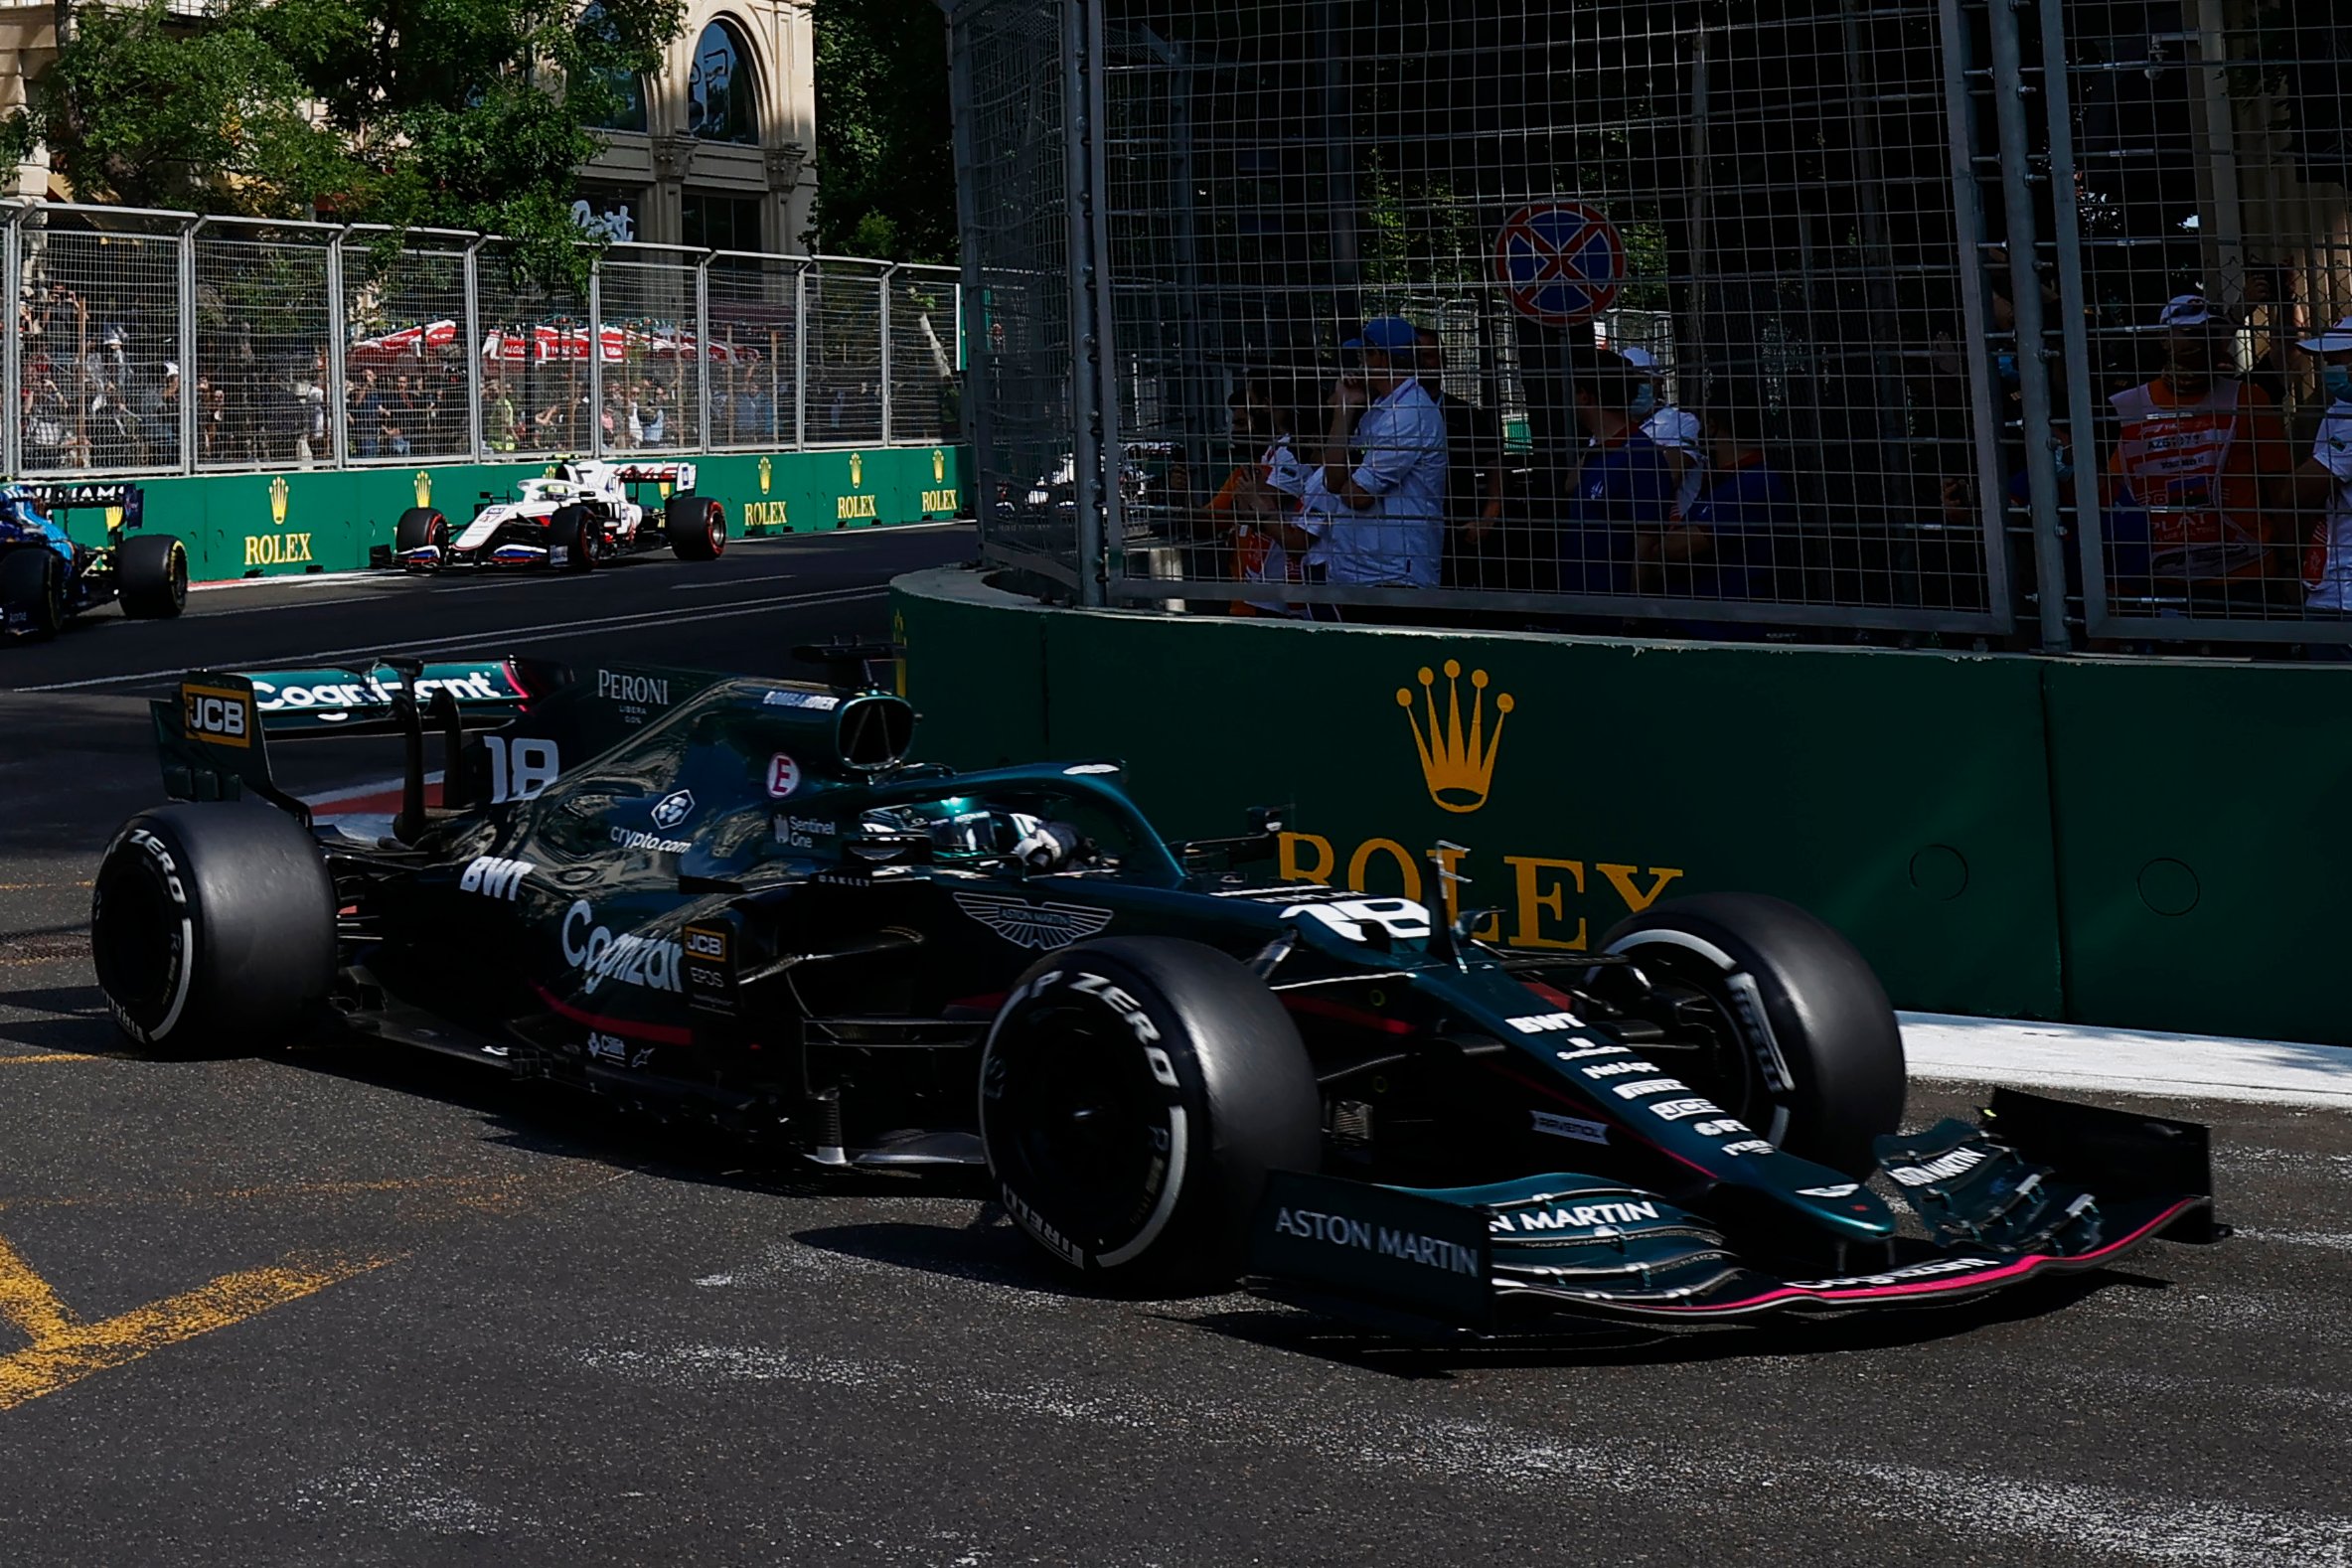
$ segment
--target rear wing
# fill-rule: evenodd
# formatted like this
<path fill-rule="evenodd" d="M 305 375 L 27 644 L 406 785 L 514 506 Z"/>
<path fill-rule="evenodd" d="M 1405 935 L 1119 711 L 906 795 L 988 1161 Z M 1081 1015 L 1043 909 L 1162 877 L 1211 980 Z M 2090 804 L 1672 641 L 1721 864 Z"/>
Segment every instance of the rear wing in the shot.
<path fill-rule="evenodd" d="M 676 493 L 694 492 L 697 472 L 695 464 L 686 462 L 667 463 L 633 463 L 618 465 L 614 470 L 615 477 L 625 485 L 659 484 L 668 486 Z"/>
<path fill-rule="evenodd" d="M 118 529 L 137 530 L 143 527 L 143 487 L 128 482 L 59 482 L 17 481 L 15 488 L 31 506 L 55 522 L 76 511 L 104 510 L 109 531 Z"/>
<path fill-rule="evenodd" d="M 361 666 L 243 672 L 239 678 L 249 682 L 258 725 L 271 733 L 291 736 L 398 732 L 394 699 L 404 691 L 423 708 L 431 706 L 438 693 L 447 692 L 466 728 L 496 727 L 523 713 L 532 699 L 565 685 L 569 676 L 560 667 L 526 659 L 495 659 L 396 667 L 382 662 Z"/>

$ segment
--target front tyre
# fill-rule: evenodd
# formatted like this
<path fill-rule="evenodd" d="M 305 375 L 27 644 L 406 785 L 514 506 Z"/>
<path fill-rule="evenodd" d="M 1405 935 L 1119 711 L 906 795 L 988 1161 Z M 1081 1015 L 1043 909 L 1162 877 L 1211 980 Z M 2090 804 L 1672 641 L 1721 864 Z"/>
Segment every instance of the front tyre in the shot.
<path fill-rule="evenodd" d="M 548 524 L 547 539 L 549 562 L 555 569 L 578 573 L 590 573 L 596 566 L 600 533 L 584 508 L 572 506 L 562 508 L 553 513 Z"/>
<path fill-rule="evenodd" d="M 404 561 L 413 569 L 436 570 L 446 563 L 451 541 L 450 527 L 445 517 L 437 508 L 416 507 L 405 510 L 395 522 L 394 558 Z M 414 559 L 415 552 L 432 546 L 437 552 L 427 560 Z"/>
<path fill-rule="evenodd" d="M 724 509 L 717 500 L 691 495 L 671 496 L 665 503 L 665 531 L 674 554 L 681 559 L 693 561 L 710 561 L 723 553 L 727 539 Z"/>
<path fill-rule="evenodd" d="M 157 620 L 177 617 L 185 610 L 189 580 L 187 551 L 181 540 L 171 535 L 142 535 L 121 543 L 114 553 L 118 602 L 125 617 Z"/>
<path fill-rule="evenodd" d="M 23 546 L 0 554 L 0 603 L 17 610 L 24 615 L 27 635 L 37 639 L 55 637 L 65 623 L 66 566 L 61 556 L 44 546 Z"/>
<path fill-rule="evenodd" d="M 292 1039 L 315 1018 L 331 987 L 336 969 L 336 900 L 331 880 L 310 834 L 291 818 L 257 804 L 174 804 L 142 813 L 125 824 L 106 851 L 94 881 L 90 938 L 97 978 L 117 1024 L 133 1042 L 160 1053 L 262 1048 Z"/>
<path fill-rule="evenodd" d="M 1229 1283 L 1242 1262 L 1248 1222 L 1272 1170 L 1316 1171 L 1321 1157 L 1320 1090 L 1296 1028 L 1274 997 L 1244 965 L 1205 945 L 1167 938 L 1126 938 L 1076 945 L 1032 964 L 998 1015 L 981 1063 L 980 1126 L 992 1177 L 1011 1215 L 1035 1241 L 1070 1266 L 1125 1287 L 1178 1291 Z"/>
<path fill-rule="evenodd" d="M 1679 1074 L 1787 1152 L 1858 1176 L 1876 1169 L 1875 1138 L 1897 1130 L 1908 1080 L 1899 1026 L 1884 991 L 1867 962 L 1838 932 L 1797 905 L 1761 894 L 1715 893 L 1667 901 L 1624 921 L 1605 936 L 1602 951 L 1632 957 L 1646 979 L 1698 998 L 1680 1011 L 1670 1030 L 1713 1037 L 1714 1045 L 1691 1067 L 1675 1061 Z"/>

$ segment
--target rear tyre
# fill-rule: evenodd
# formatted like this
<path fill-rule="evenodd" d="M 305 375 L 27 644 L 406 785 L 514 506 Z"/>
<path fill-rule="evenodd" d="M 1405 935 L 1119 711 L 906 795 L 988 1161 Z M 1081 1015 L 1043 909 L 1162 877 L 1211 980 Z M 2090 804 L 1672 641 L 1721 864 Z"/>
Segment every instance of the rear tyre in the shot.
<path fill-rule="evenodd" d="M 1838 932 L 1795 904 L 1759 894 L 1716 893 L 1665 902 L 1626 920 L 1605 936 L 1602 951 L 1632 956 L 1650 981 L 1676 984 L 1700 994 L 1700 1027 L 1718 1033 L 1721 1045 L 1701 1066 L 1677 1067 L 1687 1079 L 1782 1150 L 1860 1177 L 1875 1169 L 1874 1140 L 1898 1128 L 1908 1081 L 1899 1028 L 1887 997 L 1868 963 Z"/>
<path fill-rule="evenodd" d="M 125 616 L 133 618 L 175 618 L 183 612 L 187 601 L 189 572 L 186 548 L 180 539 L 167 535 L 142 535 L 125 541 L 114 552 L 118 602 Z"/>
<path fill-rule="evenodd" d="M 669 497 L 665 504 L 665 530 L 674 554 L 683 560 L 704 561 L 714 559 L 723 553 L 727 540 L 724 508 L 716 500 L 691 495 Z"/>
<path fill-rule="evenodd" d="M 1245 966 L 1204 944 L 1166 938 L 1128 938 L 1081 944 L 1041 959 L 1024 974 L 992 1027 L 982 1063 L 980 1125 L 992 1178 L 1014 1220 L 1063 1263 L 1121 1286 L 1167 1291 L 1211 1288 L 1230 1281 L 1242 1263 L 1249 1221 L 1272 1170 L 1316 1171 L 1321 1159 L 1320 1091 L 1300 1037 L 1282 1006 Z"/>
<path fill-rule="evenodd" d="M 333 885 L 309 832 L 277 810 L 248 804 L 177 804 L 141 813 L 124 825 L 104 854 L 94 882 L 90 936 L 97 979 L 121 1031 L 142 1047 L 165 1053 L 263 1048 L 293 1039 L 319 1015 L 336 973 L 336 911 Z"/>
<path fill-rule="evenodd" d="M 28 615 L 27 635 L 37 638 L 52 638 L 62 629 L 65 619 L 65 562 L 46 547 L 20 547 L 0 556 L 0 603 Z"/>
<path fill-rule="evenodd" d="M 403 511 L 395 526 L 395 555 L 405 557 L 411 552 L 429 546 L 437 547 L 441 553 L 423 564 L 423 569 L 437 569 L 445 563 L 450 542 L 450 530 L 446 517 L 435 508 L 419 507 Z"/>
<path fill-rule="evenodd" d="M 584 509 L 575 506 L 560 509 L 551 516 L 548 528 L 548 540 L 550 563 L 557 569 L 577 573 L 591 572 L 597 564 L 596 549 L 599 542 L 595 528 Z"/>

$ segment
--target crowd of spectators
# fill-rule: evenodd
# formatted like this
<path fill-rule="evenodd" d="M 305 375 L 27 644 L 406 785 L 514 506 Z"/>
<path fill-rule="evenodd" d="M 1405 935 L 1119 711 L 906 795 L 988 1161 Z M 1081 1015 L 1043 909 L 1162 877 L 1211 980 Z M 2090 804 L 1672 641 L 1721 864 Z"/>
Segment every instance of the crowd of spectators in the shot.
<path fill-rule="evenodd" d="M 1280 584 L 1332 584 L 1390 590 L 1454 589 L 1673 602 L 1646 627 L 1716 638 L 1760 634 L 1727 605 L 1816 605 L 1826 545 L 1796 477 L 1803 469 L 1766 437 L 1760 396 L 1724 395 L 1692 410 L 1673 405 L 1655 360 L 1643 349 L 1574 348 L 1561 366 L 1575 428 L 1573 453 L 1546 466 L 1507 452 L 1492 412 L 1449 395 L 1438 336 L 1400 317 L 1382 317 L 1342 344 L 1342 370 L 1326 381 L 1249 374 L 1229 400 L 1237 461 L 1206 501 L 1191 498 L 1188 473 L 1172 474 L 1175 503 L 1199 520 L 1192 537 L 1212 541 L 1210 571 L 1249 584 L 1227 607 L 1235 614 L 1427 623 L 1433 612 L 1392 591 L 1342 606 L 1287 597 Z M 2110 383 L 2089 490 L 2075 484 L 2074 432 L 2063 418 L 2050 430 L 2063 506 L 2094 494 L 2106 591 L 2115 614 L 2297 621 L 2352 621 L 2352 321 L 2279 345 L 2300 363 L 2269 367 L 2277 380 L 2307 374 L 2319 391 L 2317 427 L 2298 443 L 2262 372 L 2240 370 L 2241 326 L 2198 294 L 2164 304 L 2143 336 L 2163 357 L 2153 378 Z M 1911 532 L 1944 550 L 1949 574 L 1982 573 L 1983 520 L 1968 478 L 1942 481 L 1942 516 L 1924 516 Z M 2019 439 L 2008 443 L 2005 509 L 2020 581 L 2031 583 L 2030 484 Z M 1557 626 L 1574 618 L 1455 610 L 1437 617 Z M 2068 549 L 2066 593 L 2081 602 L 2081 560 Z M 2352 656 L 2352 644 L 2312 644 L 2314 656 Z"/>

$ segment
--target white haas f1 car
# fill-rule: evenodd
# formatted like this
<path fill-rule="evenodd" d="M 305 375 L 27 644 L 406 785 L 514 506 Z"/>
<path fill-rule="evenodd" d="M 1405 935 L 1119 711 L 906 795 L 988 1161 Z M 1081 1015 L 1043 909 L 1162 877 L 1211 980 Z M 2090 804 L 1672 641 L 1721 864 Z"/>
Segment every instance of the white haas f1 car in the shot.
<path fill-rule="evenodd" d="M 666 547 L 682 560 L 713 560 L 726 546 L 726 518 L 720 502 L 695 494 L 696 468 L 692 463 L 626 464 L 564 458 L 546 475 L 522 481 L 516 500 L 484 500 L 467 526 L 455 531 L 444 515 L 432 507 L 411 508 L 398 519 L 392 549 L 381 552 L 378 563 L 415 571 L 435 571 L 448 566 L 543 567 L 582 573 L 621 555 Z"/>

